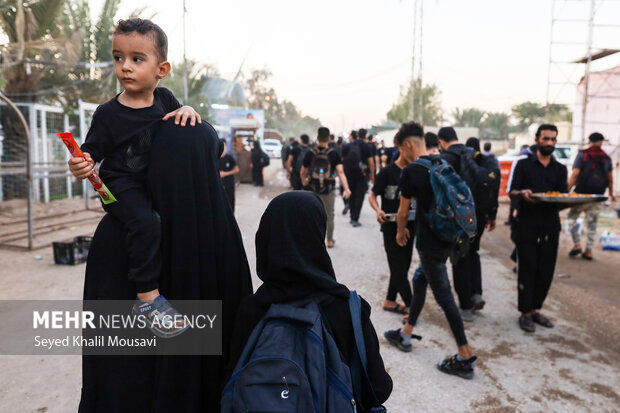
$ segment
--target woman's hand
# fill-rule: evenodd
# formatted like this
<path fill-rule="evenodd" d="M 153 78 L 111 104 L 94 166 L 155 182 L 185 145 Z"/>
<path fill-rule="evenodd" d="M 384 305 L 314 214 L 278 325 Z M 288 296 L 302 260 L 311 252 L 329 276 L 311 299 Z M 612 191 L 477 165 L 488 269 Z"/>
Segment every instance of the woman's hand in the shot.
<path fill-rule="evenodd" d="M 165 115 L 165 116 L 161 119 L 165 121 L 173 117 L 175 118 L 174 124 L 178 125 L 180 121 L 180 126 L 185 126 L 188 119 L 190 120 L 190 125 L 195 126 L 197 120 L 199 124 L 202 122 L 200 115 L 190 106 L 182 106 L 182 107 Z"/>

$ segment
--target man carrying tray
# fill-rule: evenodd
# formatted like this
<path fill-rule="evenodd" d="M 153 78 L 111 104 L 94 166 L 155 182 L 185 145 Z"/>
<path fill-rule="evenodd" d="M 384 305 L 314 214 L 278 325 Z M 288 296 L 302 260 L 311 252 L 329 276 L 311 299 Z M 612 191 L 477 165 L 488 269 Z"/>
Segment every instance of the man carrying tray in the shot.
<path fill-rule="evenodd" d="M 553 327 L 553 323 L 539 312 L 545 300 L 552 281 L 556 263 L 560 229 L 559 205 L 551 203 L 535 203 L 532 193 L 544 193 L 550 191 L 567 193 L 567 169 L 553 157 L 558 131 L 555 125 L 542 124 L 536 132 L 537 151 L 516 163 L 509 194 L 511 199 L 519 201 L 517 221 L 515 226 L 516 232 L 516 244 L 518 260 L 518 308 L 521 313 L 519 320 L 519 327 L 526 332 L 534 332 L 536 328 L 535 323 L 548 328 Z"/>
<path fill-rule="evenodd" d="M 595 132 L 589 136 L 590 147 L 579 152 L 574 162 L 572 172 L 568 182 L 568 189 L 574 187 L 575 193 L 586 194 L 594 194 L 603 195 L 608 188 L 610 201 L 614 202 L 612 162 L 610 158 L 601 148 L 605 139 L 603 135 Z M 585 260 L 592 260 L 592 247 L 594 243 L 597 227 L 597 222 L 601 209 L 602 203 L 588 203 L 571 208 L 568 215 L 569 224 L 574 245 L 569 253 L 569 257 L 577 257 L 580 253 Z M 585 223 L 584 228 L 587 235 L 587 241 L 585 251 L 581 248 L 577 219 L 582 212 L 585 212 Z"/>

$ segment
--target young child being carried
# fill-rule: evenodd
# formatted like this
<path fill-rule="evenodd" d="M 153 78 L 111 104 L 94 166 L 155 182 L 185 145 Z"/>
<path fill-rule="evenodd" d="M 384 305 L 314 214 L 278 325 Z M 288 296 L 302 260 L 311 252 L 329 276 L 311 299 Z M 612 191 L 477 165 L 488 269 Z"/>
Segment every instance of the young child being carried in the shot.
<path fill-rule="evenodd" d="M 84 179 L 93 173 L 95 163 L 103 160 L 99 173 L 103 181 L 118 201 L 104 206 L 106 211 L 122 222 L 127 234 L 127 247 L 130 264 L 129 279 L 136 284 L 137 298 L 133 310 L 134 314 L 143 315 L 152 321 L 159 316 L 159 322 L 151 322 L 151 331 L 161 337 L 171 337 L 185 331 L 184 324 L 177 324 L 180 315 L 159 292 L 158 285 L 162 262 L 160 251 L 161 225 L 159 215 L 154 211 L 146 186 L 146 176 L 151 146 L 156 129 L 162 121 L 175 117 L 175 123 L 184 126 L 189 119 L 191 126 L 201 122 L 200 116 L 189 106 L 182 106 L 168 89 L 157 87 L 160 80 L 167 76 L 172 67 L 167 60 L 167 36 L 161 28 L 149 20 L 134 18 L 119 21 L 113 36 L 113 56 L 115 73 L 120 84 L 124 88 L 123 92 L 98 107 L 94 114 L 85 142 L 81 147 L 85 157 L 74 157 L 69 160 L 69 167 L 75 177 Z"/>

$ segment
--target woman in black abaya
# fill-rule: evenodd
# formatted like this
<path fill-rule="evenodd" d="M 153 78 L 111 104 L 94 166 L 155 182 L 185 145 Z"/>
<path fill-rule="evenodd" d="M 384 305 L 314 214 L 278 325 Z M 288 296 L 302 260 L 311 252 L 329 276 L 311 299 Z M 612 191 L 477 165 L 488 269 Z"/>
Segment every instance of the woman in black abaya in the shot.
<path fill-rule="evenodd" d="M 218 411 L 223 370 L 229 356 L 228 351 L 233 321 L 242 298 L 252 293 L 251 278 L 240 233 L 219 178 L 218 161 L 221 150 L 216 132 L 206 122 L 193 128 L 176 126 L 169 120 L 159 128 L 153 143 L 147 180 L 154 207 L 161 217 L 163 267 L 159 282 L 161 293 L 171 300 L 222 300 L 223 338 L 222 347 L 225 354 L 220 356 L 83 356 L 83 385 L 79 412 L 209 412 Z M 87 263 L 84 296 L 84 300 L 135 300 L 135 286 L 128 281 L 128 261 L 122 224 L 107 214 L 100 223 L 93 238 Z"/>
<path fill-rule="evenodd" d="M 269 159 L 267 154 L 263 152 L 263 151 L 258 140 L 254 140 L 253 147 L 251 152 L 252 172 L 252 179 L 255 186 L 264 186 L 263 173 L 263 168 L 269 164 Z"/>
<path fill-rule="evenodd" d="M 348 364 L 353 346 L 354 337 L 348 301 L 349 291 L 347 287 L 337 282 L 330 258 L 326 250 L 325 241 L 327 216 L 322 203 L 317 195 L 306 191 L 292 191 L 280 195 L 273 199 L 262 216 L 255 240 L 257 275 L 263 282 L 254 295 L 245 298 L 241 304 L 235 326 L 231 346 L 227 377 L 231 374 L 253 329 L 267 311 L 272 303 L 294 301 L 312 297 L 318 301 L 323 321 L 333 337 L 341 353 L 343 361 Z M 383 403 L 390 395 L 392 388 L 392 380 L 386 371 L 380 354 L 377 336 L 370 319 L 370 305 L 362 298 L 362 327 L 368 362 L 368 374 L 379 402 Z"/>

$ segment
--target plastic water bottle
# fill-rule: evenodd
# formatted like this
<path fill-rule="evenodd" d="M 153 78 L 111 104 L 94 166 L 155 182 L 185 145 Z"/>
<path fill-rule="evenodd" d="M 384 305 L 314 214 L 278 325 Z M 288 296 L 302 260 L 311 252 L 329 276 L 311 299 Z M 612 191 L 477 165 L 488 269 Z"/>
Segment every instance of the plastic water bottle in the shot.
<path fill-rule="evenodd" d="M 319 177 L 320 187 L 323 188 L 324 182 L 324 169 L 321 168 L 319 171 Z"/>

